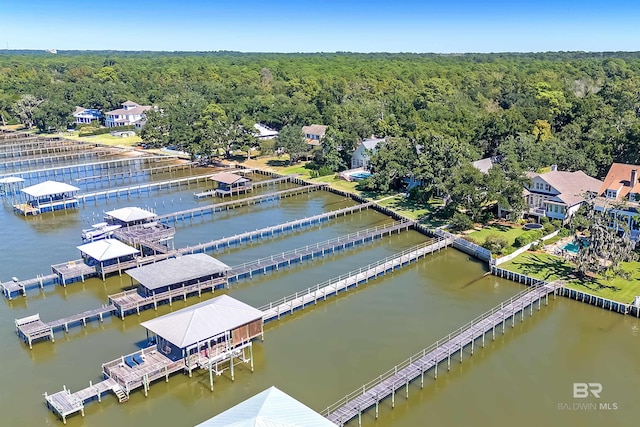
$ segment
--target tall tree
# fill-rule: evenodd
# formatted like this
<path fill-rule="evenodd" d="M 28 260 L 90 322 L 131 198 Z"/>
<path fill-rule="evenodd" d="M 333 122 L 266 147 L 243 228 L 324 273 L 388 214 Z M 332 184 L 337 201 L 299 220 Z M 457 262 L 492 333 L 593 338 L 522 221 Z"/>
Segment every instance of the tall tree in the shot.
<path fill-rule="evenodd" d="M 39 99 L 32 95 L 24 94 L 15 104 L 14 109 L 22 124 L 28 129 L 33 128 L 34 121 L 34 117 L 38 107 L 42 104 L 43 100 Z"/>
<path fill-rule="evenodd" d="M 290 155 L 290 164 L 293 164 L 299 161 L 309 150 L 309 145 L 306 141 L 305 136 L 300 128 L 296 126 L 291 125 L 289 126 L 285 126 L 280 132 L 276 140 L 276 148 L 280 148 Z"/>

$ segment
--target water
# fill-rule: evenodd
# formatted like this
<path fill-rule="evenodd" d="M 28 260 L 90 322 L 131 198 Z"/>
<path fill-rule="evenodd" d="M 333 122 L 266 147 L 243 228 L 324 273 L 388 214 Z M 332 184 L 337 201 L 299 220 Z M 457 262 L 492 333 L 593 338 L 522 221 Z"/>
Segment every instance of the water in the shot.
<path fill-rule="evenodd" d="M 208 391 L 208 373 L 198 372 L 191 379 L 180 374 L 152 385 L 148 399 L 139 390 L 123 405 L 112 396 L 86 404 L 86 419 L 75 415 L 67 421 L 69 426 L 156 425 L 194 425 L 273 385 L 318 411 L 521 290 L 521 285 L 485 274 L 486 266 L 450 248 L 340 296 L 266 326 L 265 341 L 254 344 L 255 373 L 241 365 L 232 383 L 227 374 L 215 378 L 215 392 Z M 421 391 L 418 384 L 411 384 L 409 401 L 399 391 L 394 411 L 387 400 L 381 405 L 380 419 L 375 421 L 371 412 L 364 415 L 363 422 L 366 426 L 481 425 L 630 425 L 640 414 L 636 406 L 640 321 L 562 298 L 556 300 L 483 348 L 478 345 L 472 357 L 465 351 L 463 364 L 454 363 L 450 374 L 441 369 L 437 382 L 430 377 Z M 37 313 L 47 321 L 102 305 L 108 295 L 130 285 L 127 275 L 58 287 L 29 292 L 28 297 L 0 303 L 0 362 L 0 407 L 4 425 L 62 425 L 45 406 L 42 392 L 56 392 L 66 385 L 74 391 L 100 379 L 100 364 L 138 349 L 147 336 L 138 323 L 202 300 L 192 298 L 121 320 L 111 318 L 56 335 L 56 343 L 38 342 L 30 352 L 13 331 L 13 319 Z M 197 206 L 192 187 L 143 197 L 90 204 L 75 210 L 26 219 L 13 214 L 6 202 L 0 213 L 2 227 L 0 277 L 5 280 L 15 275 L 24 278 L 47 272 L 49 264 L 77 258 L 81 229 L 104 211 L 124 206 L 151 206 L 161 213 Z M 256 307 L 385 257 L 426 240 L 417 232 L 403 232 L 368 244 L 234 285 L 229 294 Z M 322 191 L 230 211 L 177 225 L 176 246 L 192 244 L 352 205 L 352 201 Z M 322 225 L 222 251 L 213 255 L 232 265 L 336 237 L 350 232 L 390 222 L 389 218 L 370 210 L 333 220 Z M 558 408 L 559 404 L 577 402 L 572 397 L 573 382 L 600 382 L 604 386 L 601 401 L 619 404 L 616 411 L 570 411 Z"/>

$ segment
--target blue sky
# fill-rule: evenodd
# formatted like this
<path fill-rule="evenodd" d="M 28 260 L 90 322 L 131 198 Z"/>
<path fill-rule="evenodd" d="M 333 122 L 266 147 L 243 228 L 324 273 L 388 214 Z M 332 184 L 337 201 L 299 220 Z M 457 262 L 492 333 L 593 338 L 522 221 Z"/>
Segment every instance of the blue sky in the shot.
<path fill-rule="evenodd" d="M 204 0 L 200 1 L 132 0 L 65 1 L 59 0 L 0 0 L 0 49 L 127 50 L 200 51 L 232 50 L 248 52 L 325 52 L 344 51 L 367 52 L 517 52 L 574 50 L 591 51 L 640 50 L 640 1 L 622 0 L 546 0 L 530 1 L 412 0 L 366 1 L 356 0 L 262 1 Z"/>

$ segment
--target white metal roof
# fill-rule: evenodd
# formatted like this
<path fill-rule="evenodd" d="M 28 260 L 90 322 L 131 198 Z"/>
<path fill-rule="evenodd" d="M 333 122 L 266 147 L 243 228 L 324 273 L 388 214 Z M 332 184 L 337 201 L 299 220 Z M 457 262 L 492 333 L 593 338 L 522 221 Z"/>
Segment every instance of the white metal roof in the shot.
<path fill-rule="evenodd" d="M 181 348 L 185 348 L 191 345 L 234 329 L 263 317 L 263 312 L 247 304 L 226 295 L 223 295 L 212 299 L 142 323 L 143 327 Z"/>
<path fill-rule="evenodd" d="M 192 254 L 164 260 L 151 264 L 128 270 L 126 273 L 148 289 L 157 289 L 163 287 L 225 272 L 231 269 L 228 265 L 206 254 Z"/>
<path fill-rule="evenodd" d="M 156 214 L 150 211 L 136 207 L 125 207 L 122 208 L 106 212 L 105 211 L 105 215 L 127 223 L 130 222 L 145 220 L 157 216 Z"/>
<path fill-rule="evenodd" d="M 8 177 L 0 179 L 0 184 L 8 184 L 20 182 L 24 182 L 24 180 L 23 178 L 15 177 Z"/>
<path fill-rule="evenodd" d="M 75 192 L 79 190 L 79 188 L 65 183 L 53 181 L 47 181 L 31 186 L 25 188 L 20 191 L 27 194 L 33 197 L 41 197 L 60 194 L 64 193 Z"/>
<path fill-rule="evenodd" d="M 277 388 L 273 386 L 210 419 L 196 426 L 197 427 L 323 427 L 336 427 L 333 423 L 308 407 Z"/>
<path fill-rule="evenodd" d="M 98 261 L 104 261 L 138 253 L 138 250 L 114 239 L 105 239 L 81 245 L 77 247 L 82 253 Z"/>

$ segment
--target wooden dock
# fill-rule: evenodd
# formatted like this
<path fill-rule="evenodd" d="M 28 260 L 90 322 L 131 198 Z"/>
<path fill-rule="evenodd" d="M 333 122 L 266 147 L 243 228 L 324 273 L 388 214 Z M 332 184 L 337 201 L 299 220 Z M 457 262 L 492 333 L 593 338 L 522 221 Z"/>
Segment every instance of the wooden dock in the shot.
<path fill-rule="evenodd" d="M 17 149 L 11 146 L 7 147 L 0 144 L 0 159 L 9 159 L 32 156 L 42 156 L 51 154 L 85 150 L 95 148 L 96 144 L 74 143 L 60 143 L 57 141 L 50 144 L 40 146 Z"/>
<path fill-rule="evenodd" d="M 256 181 L 251 183 L 251 189 L 275 185 L 282 183 L 289 182 L 294 178 L 295 178 L 299 175 L 295 174 L 261 181 Z M 194 198 L 199 199 L 209 197 L 213 197 L 217 195 L 218 189 L 213 189 L 202 192 L 194 193 Z"/>
<path fill-rule="evenodd" d="M 118 154 L 112 150 L 101 148 L 97 148 L 93 149 L 88 149 L 84 151 L 52 155 L 48 156 L 26 157 L 0 162 L 0 169 L 9 170 L 6 172 L 28 170 L 33 167 L 43 166 L 47 164 L 53 164 L 66 161 L 73 161 L 87 159 L 94 159 L 104 157 L 110 157 L 115 156 Z"/>
<path fill-rule="evenodd" d="M 116 186 L 120 180 L 124 186 L 125 182 L 131 183 L 135 180 L 148 177 L 154 174 L 158 174 L 168 172 L 187 169 L 191 169 L 197 166 L 196 162 L 175 163 L 172 159 L 168 159 L 168 164 L 148 168 L 131 170 L 120 172 L 114 172 L 103 175 L 96 175 L 77 178 L 73 181 L 77 184 L 82 185 L 88 188 L 93 185 L 96 189 L 104 183 L 110 186 L 116 184 Z"/>
<path fill-rule="evenodd" d="M 171 223 L 175 223 L 179 221 L 183 221 L 206 215 L 228 210 L 267 202 L 320 190 L 327 186 L 325 184 L 313 184 L 256 196 L 248 197 L 221 203 L 204 206 L 156 216 L 156 220 Z"/>
<path fill-rule="evenodd" d="M 394 271 L 429 254 L 450 246 L 452 242 L 448 239 L 436 238 L 434 240 L 420 244 L 401 252 L 350 272 L 336 277 L 302 291 L 265 305 L 259 308 L 264 314 L 263 319 L 265 323 L 274 320 L 279 320 L 282 316 L 292 314 L 296 311 L 315 304 L 339 293 L 358 286 L 378 277 Z"/>
<path fill-rule="evenodd" d="M 527 307 L 530 317 L 533 313 L 533 307 L 537 303 L 539 311 L 543 298 L 548 305 L 548 295 L 555 295 L 563 287 L 558 282 L 549 284 L 535 284 L 475 319 L 376 378 L 327 408 L 323 414 L 335 424 L 341 426 L 356 418 L 361 426 L 362 414 L 371 408 L 375 408 L 375 419 L 378 415 L 380 402 L 391 397 L 391 408 L 395 406 L 396 391 L 404 388 L 408 399 L 409 384 L 419 378 L 422 388 L 424 384 L 424 376 L 427 371 L 433 370 L 434 379 L 438 378 L 438 364 L 446 362 L 449 371 L 452 359 L 459 355 L 460 362 L 462 362 L 465 347 L 473 355 L 475 342 L 479 340 L 484 348 L 486 335 L 490 334 L 494 340 L 496 329 L 501 329 L 504 335 L 506 322 L 510 319 L 513 328 L 518 313 L 522 323 Z"/>

